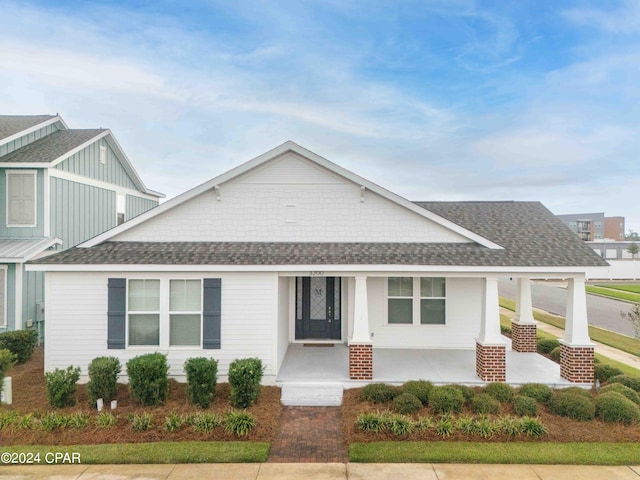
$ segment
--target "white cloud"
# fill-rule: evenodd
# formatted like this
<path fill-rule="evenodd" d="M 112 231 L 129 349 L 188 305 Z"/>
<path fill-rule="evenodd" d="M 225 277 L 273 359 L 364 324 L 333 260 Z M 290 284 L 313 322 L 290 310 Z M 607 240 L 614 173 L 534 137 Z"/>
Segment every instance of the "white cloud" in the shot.
<path fill-rule="evenodd" d="M 595 27 L 602 30 L 613 33 L 629 34 L 640 32 L 640 3 L 636 0 L 623 0 L 618 9 L 611 9 L 612 2 L 604 2 L 608 7 L 604 9 L 590 8 L 578 8 L 565 11 L 564 14 L 568 19 L 580 25 Z"/>

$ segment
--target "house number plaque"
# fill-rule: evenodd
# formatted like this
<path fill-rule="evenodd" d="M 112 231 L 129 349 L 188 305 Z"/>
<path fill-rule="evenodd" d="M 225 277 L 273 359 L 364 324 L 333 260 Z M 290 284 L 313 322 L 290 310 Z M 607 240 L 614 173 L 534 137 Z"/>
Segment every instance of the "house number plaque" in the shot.
<path fill-rule="evenodd" d="M 321 277 L 325 276 L 325 272 L 323 271 L 311 271 L 310 274 L 311 277 Z"/>

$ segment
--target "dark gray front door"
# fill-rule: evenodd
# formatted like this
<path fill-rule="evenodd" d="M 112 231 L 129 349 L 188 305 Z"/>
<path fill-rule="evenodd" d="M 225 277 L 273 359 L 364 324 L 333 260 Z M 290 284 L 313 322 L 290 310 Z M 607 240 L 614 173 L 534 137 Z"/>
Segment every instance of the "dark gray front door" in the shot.
<path fill-rule="evenodd" d="M 296 339 L 328 339 L 337 340 L 341 339 L 340 300 L 340 277 L 325 277 L 319 276 L 317 277 L 296 277 Z"/>

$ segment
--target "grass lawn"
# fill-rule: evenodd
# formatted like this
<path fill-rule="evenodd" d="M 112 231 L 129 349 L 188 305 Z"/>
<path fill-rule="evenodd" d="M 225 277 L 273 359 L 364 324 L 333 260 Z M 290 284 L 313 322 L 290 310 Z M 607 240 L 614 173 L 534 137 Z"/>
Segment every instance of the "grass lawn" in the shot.
<path fill-rule="evenodd" d="M 597 286 L 590 286 L 586 286 L 586 292 L 601 295 L 620 300 L 629 302 L 640 303 L 640 294 L 635 293 L 614 288 L 603 287 Z"/>
<path fill-rule="evenodd" d="M 615 284 L 599 284 L 601 285 L 596 285 L 594 286 L 612 289 L 625 291 L 640 294 L 640 285 L 635 285 Z"/>
<path fill-rule="evenodd" d="M 23 452 L 40 453 L 42 458 L 48 452 L 79 453 L 82 464 L 132 464 L 195 463 L 238 463 L 265 462 L 269 451 L 269 443 L 263 442 L 159 442 L 155 443 L 119 444 L 48 446 L 10 446 L 2 447 L 3 452 Z"/>
<path fill-rule="evenodd" d="M 351 462 L 412 463 L 462 463 L 495 464 L 573 464 L 596 465 L 636 465 L 640 456 L 640 443 L 599 443 L 512 442 L 500 443 L 472 442 L 448 442 L 388 442 L 352 443 L 349 449 L 349 458 Z"/>

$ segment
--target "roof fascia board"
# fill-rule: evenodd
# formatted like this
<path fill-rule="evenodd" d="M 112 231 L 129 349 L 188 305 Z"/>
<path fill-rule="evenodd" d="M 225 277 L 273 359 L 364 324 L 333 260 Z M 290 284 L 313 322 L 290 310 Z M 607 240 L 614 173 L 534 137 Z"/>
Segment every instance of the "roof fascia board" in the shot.
<path fill-rule="evenodd" d="M 51 163 L 45 162 L 0 162 L 0 168 L 49 168 Z"/>
<path fill-rule="evenodd" d="M 64 121 L 60 116 L 57 115 L 52 118 L 31 127 L 27 129 L 23 130 L 1 140 L 0 141 L 0 145 L 3 145 L 22 137 L 47 126 L 59 122 L 61 123 L 65 130 L 69 128 Z"/>
<path fill-rule="evenodd" d="M 140 224 L 149 219 L 173 208 L 215 187 L 241 175 L 289 151 L 296 153 L 347 179 L 407 208 L 415 213 L 457 233 L 481 245 L 491 249 L 503 249 L 503 247 L 421 207 L 400 196 L 395 194 L 304 148 L 291 141 L 287 141 L 279 146 L 220 175 L 175 197 L 159 206 L 79 245 L 82 248 L 92 247 Z"/>

